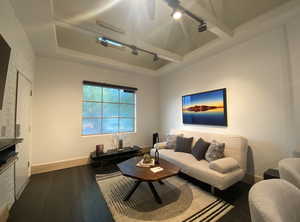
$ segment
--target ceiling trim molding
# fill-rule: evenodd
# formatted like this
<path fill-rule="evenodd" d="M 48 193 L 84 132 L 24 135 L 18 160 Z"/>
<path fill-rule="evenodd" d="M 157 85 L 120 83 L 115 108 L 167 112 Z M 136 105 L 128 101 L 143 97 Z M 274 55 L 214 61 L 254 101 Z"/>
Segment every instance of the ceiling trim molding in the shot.
<path fill-rule="evenodd" d="M 230 39 L 226 38 L 221 38 L 214 40 L 195 50 L 184 56 L 183 62 L 180 64 L 168 64 L 157 70 L 160 75 L 164 75 L 184 67 L 200 60 L 201 59 L 206 58 L 229 48 L 235 45 L 245 41 L 254 37 L 261 33 L 271 29 L 277 26 L 284 25 L 294 17 L 300 13 L 300 0 L 292 0 L 256 18 L 251 21 L 244 24 L 238 27 L 234 31 L 234 37 Z"/>
<path fill-rule="evenodd" d="M 154 46 L 144 42 L 140 40 L 135 40 L 134 44 L 130 42 L 129 36 L 125 35 L 122 35 L 125 37 L 125 41 L 127 40 L 126 44 L 132 44 L 137 46 L 138 48 L 142 48 L 148 51 L 151 51 L 157 54 L 159 58 L 161 58 L 168 61 L 177 63 L 181 63 L 183 59 L 183 57 L 175 53 Z M 96 32 L 96 31 L 85 28 L 79 25 L 67 23 L 67 22 L 55 19 L 54 22 L 55 25 L 59 25 L 59 26 L 71 29 L 82 32 L 83 33 L 95 36 L 103 36 L 120 41 L 124 41 L 124 39 L 121 39 L 120 36 L 111 33 L 101 32 Z"/>
<path fill-rule="evenodd" d="M 125 72 L 128 73 L 132 74 L 133 73 L 143 75 L 154 76 L 158 76 L 158 72 L 148 69 L 128 64 L 104 57 L 96 56 L 85 53 L 79 52 L 75 50 L 65 48 L 57 46 L 56 49 L 56 53 L 55 58 L 62 58 L 67 60 L 76 62 L 87 65 L 93 65 L 101 67 L 103 67 L 117 71 Z M 49 57 L 48 54 L 47 57 Z"/>

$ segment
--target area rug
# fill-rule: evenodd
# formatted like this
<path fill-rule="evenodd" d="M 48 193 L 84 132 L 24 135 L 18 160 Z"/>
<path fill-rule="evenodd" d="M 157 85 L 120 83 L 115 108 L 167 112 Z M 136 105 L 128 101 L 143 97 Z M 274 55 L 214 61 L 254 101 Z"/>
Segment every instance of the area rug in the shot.
<path fill-rule="evenodd" d="M 134 184 L 134 180 L 130 178 L 122 176 L 119 172 L 107 175 L 97 175 L 96 178 L 97 182 L 107 204 L 116 222 L 158 221 L 161 222 L 215 222 L 223 216 L 233 208 L 233 206 L 207 192 L 183 179 L 176 176 L 164 180 L 164 185 L 155 182 L 154 185 L 163 202 L 162 204 L 158 204 L 154 199 L 147 183 L 141 183 L 129 201 L 123 201 L 124 197 Z"/>

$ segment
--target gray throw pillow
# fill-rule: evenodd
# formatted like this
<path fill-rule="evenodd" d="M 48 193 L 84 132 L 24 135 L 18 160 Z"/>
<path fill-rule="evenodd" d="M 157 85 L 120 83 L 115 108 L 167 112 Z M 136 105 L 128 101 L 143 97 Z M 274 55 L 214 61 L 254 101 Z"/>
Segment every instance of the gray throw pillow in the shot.
<path fill-rule="evenodd" d="M 192 154 L 196 159 L 200 161 L 201 160 L 205 158 L 205 155 L 207 151 L 209 146 L 210 146 L 210 143 L 209 143 L 205 141 L 201 138 L 200 137 L 192 149 Z"/>
<path fill-rule="evenodd" d="M 208 149 L 205 155 L 205 159 L 209 162 L 219 159 L 224 158 L 224 155 L 225 143 L 220 143 L 214 140 L 213 140 Z"/>
<path fill-rule="evenodd" d="M 166 142 L 166 148 L 169 149 L 175 149 L 176 147 L 176 140 L 178 136 L 183 136 L 183 134 L 179 134 L 175 135 L 175 134 L 173 135 L 169 134 L 171 135 L 167 135 L 166 140 L 167 144 Z"/>
<path fill-rule="evenodd" d="M 176 141 L 176 145 L 175 152 L 178 152 L 191 153 L 191 149 L 193 140 L 193 137 L 189 138 L 181 137 L 177 137 Z"/>

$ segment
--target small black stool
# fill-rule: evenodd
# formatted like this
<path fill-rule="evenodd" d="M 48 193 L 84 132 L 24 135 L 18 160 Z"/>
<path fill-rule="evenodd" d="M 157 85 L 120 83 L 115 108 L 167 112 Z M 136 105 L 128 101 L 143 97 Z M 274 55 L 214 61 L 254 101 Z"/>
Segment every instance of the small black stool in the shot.
<path fill-rule="evenodd" d="M 278 179 L 280 178 L 279 171 L 278 169 L 269 169 L 265 171 L 264 174 L 264 180 L 271 179 Z"/>

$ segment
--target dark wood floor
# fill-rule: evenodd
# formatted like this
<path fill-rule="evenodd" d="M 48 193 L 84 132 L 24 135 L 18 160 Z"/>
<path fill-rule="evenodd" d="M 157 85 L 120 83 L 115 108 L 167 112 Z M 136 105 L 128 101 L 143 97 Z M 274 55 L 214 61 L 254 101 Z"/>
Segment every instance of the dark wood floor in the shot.
<path fill-rule="evenodd" d="M 99 190 L 95 180 L 95 170 L 89 166 L 82 166 L 33 176 L 20 198 L 14 205 L 11 211 L 9 222 L 72 222 L 109 222 L 114 221 Z M 248 204 L 248 195 L 249 185 L 243 183 L 239 183 L 224 192 L 217 192 L 217 195 L 220 196 L 225 200 L 235 205 L 235 208 L 223 217 L 219 222 L 236 222 L 241 221 L 246 222 L 251 221 L 250 218 Z M 183 175 L 187 179 L 205 189 L 209 190 L 209 186 Z"/>

